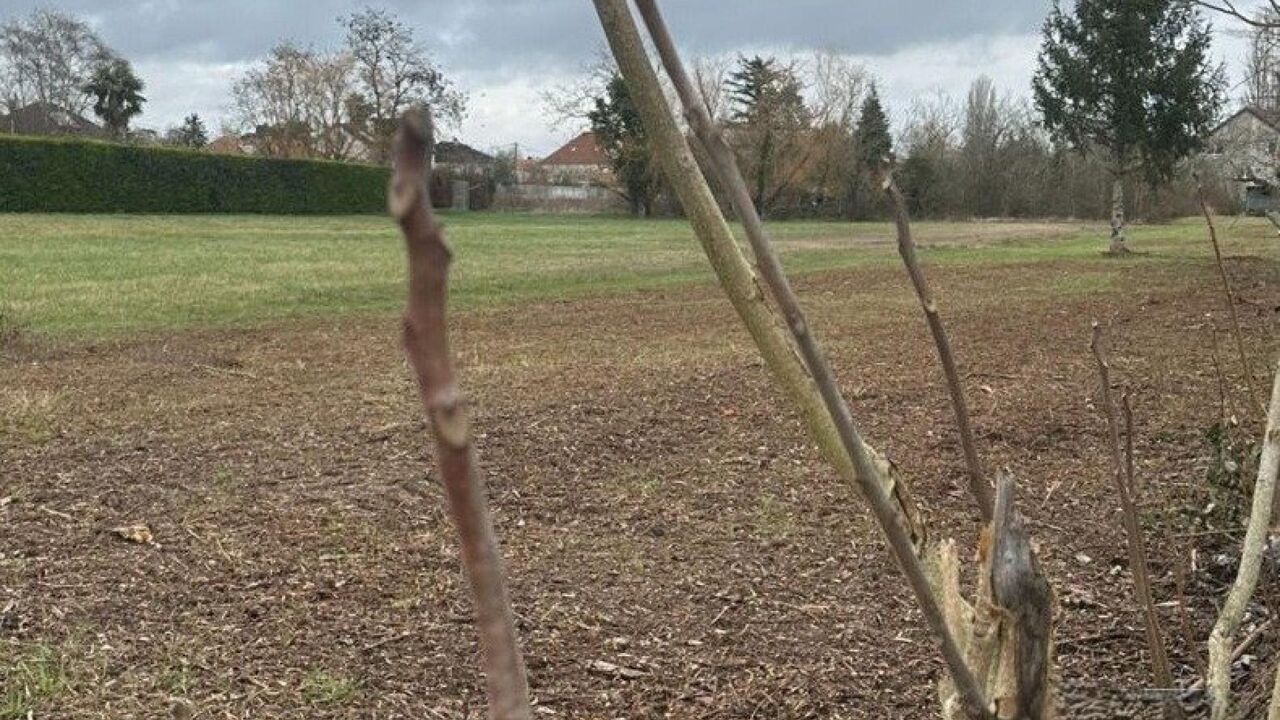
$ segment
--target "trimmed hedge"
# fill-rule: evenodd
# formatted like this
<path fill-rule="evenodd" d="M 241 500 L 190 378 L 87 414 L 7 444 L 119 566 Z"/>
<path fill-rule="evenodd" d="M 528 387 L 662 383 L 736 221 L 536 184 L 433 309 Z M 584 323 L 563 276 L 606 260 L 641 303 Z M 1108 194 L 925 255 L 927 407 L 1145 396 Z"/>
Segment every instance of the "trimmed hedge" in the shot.
<path fill-rule="evenodd" d="M 90 140 L 0 135 L 0 212 L 140 213 L 385 214 L 389 169 L 380 166 L 322 161 L 273 159 L 214 154 L 190 150 L 123 145 Z"/>

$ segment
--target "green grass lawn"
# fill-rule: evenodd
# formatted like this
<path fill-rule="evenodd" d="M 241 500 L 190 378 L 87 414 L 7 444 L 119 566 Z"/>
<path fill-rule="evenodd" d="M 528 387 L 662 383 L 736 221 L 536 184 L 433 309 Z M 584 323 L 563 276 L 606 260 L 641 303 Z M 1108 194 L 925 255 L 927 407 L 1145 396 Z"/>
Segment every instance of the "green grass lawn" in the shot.
<path fill-rule="evenodd" d="M 0 215 L 0 324 L 53 337 L 109 337 L 137 331 L 244 326 L 285 318 L 391 311 L 402 304 L 404 259 L 396 228 L 384 217 L 160 216 L 89 215 Z M 569 216 L 470 214 L 445 218 L 456 257 L 453 302 L 462 308 L 711 281 L 711 273 L 684 221 Z M 1106 230 L 1097 224 L 917 223 L 916 231 L 927 261 L 970 263 L 1036 261 L 1067 258 L 1100 258 Z M 770 226 L 790 270 L 798 272 L 896 261 L 887 224 L 788 222 Z M 1168 225 L 1135 228 L 1131 234 L 1140 261 L 1159 262 L 1207 254 L 1203 224 L 1190 220 Z M 1264 221 L 1222 220 L 1224 239 L 1233 252 L 1260 252 L 1275 234 Z"/>

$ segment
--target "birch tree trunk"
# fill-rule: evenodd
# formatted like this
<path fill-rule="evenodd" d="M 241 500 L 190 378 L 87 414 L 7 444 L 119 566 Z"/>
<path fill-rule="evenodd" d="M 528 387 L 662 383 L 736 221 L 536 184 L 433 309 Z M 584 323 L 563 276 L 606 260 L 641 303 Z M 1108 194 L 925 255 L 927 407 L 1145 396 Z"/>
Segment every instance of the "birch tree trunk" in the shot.
<path fill-rule="evenodd" d="M 1224 720 L 1228 718 L 1231 684 L 1232 641 L 1242 619 L 1246 606 L 1256 589 L 1265 548 L 1277 476 L 1280 472 L 1280 364 L 1275 369 L 1275 378 L 1268 410 L 1267 423 L 1246 533 L 1238 573 L 1209 639 L 1209 661 L 1207 683 L 1211 705 L 1211 720 Z"/>
<path fill-rule="evenodd" d="M 1113 177 L 1112 191 L 1111 228 L 1111 233 L 1109 253 L 1117 255 L 1127 253 L 1125 230 L 1125 204 L 1123 180 L 1123 176 L 1118 174 Z"/>

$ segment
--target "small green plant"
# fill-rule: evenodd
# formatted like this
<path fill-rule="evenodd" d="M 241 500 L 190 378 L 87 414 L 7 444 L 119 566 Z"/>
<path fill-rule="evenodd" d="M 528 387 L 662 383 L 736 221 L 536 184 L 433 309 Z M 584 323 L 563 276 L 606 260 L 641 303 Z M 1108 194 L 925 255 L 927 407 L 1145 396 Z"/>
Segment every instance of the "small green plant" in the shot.
<path fill-rule="evenodd" d="M 309 674 L 303 679 L 300 690 L 303 699 L 308 703 L 314 705 L 332 705 L 345 703 L 351 700 L 358 692 L 359 686 L 357 682 L 353 680 L 332 675 L 322 671 L 316 671 Z"/>
<path fill-rule="evenodd" d="M 1211 450 L 1210 462 L 1206 474 L 1206 484 L 1207 502 L 1198 511 L 1200 522 L 1207 526 L 1216 527 L 1238 526 L 1246 515 L 1253 488 L 1254 477 L 1260 457 L 1261 447 L 1256 441 L 1232 432 L 1236 424 L 1232 421 L 1214 423 L 1205 432 L 1205 440 Z"/>
<path fill-rule="evenodd" d="M 0 720 L 24 720 L 32 713 L 41 700 L 54 696 L 67 686 L 67 679 L 60 656 L 50 647 L 41 645 L 34 648 L 4 675 L 4 692 L 0 699 Z"/>

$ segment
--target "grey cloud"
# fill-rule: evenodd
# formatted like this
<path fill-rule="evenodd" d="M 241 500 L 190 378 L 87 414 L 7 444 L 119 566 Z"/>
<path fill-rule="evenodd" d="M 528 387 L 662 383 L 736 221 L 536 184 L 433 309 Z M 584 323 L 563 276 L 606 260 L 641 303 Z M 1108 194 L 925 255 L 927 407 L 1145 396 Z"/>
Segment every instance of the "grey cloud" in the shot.
<path fill-rule="evenodd" d="M 880 54 L 915 43 L 952 40 L 970 36 L 1024 33 L 1036 29 L 1051 5 L 1051 0 L 904 0 L 888 3 L 878 0 L 668 0 L 664 5 L 680 42 L 695 52 L 718 53 L 741 47 L 826 48 L 862 54 Z M 22 0 L 0 0 L 0 17 L 23 13 L 35 6 L 51 4 L 92 18 L 108 42 L 127 56 L 143 59 L 180 58 L 232 63 L 258 57 L 282 37 L 323 46 L 341 40 L 336 18 L 365 4 L 332 0 L 269 2 L 241 0 L 57 0 L 51 3 Z M 565 65 L 586 58 L 601 38 L 589 0 L 392 0 L 376 4 L 393 9 L 412 24 L 446 66 L 460 71 L 546 64 Z"/>

